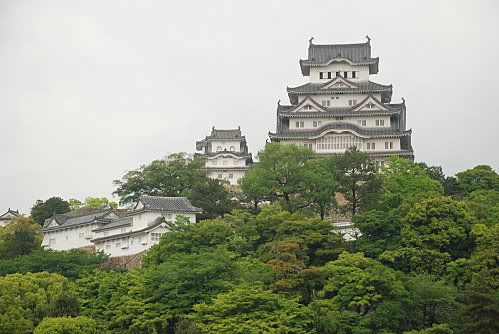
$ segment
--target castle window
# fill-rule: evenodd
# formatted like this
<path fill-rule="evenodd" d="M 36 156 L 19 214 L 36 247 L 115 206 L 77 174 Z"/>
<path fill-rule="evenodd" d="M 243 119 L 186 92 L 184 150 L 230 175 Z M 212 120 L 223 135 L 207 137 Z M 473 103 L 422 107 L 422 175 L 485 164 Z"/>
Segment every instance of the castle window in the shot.
<path fill-rule="evenodd" d="M 111 247 L 112 246 L 108 244 L 107 246 L 106 244 L 106 250 L 109 250 Z"/>
<path fill-rule="evenodd" d="M 304 121 L 300 121 L 298 122 L 297 120 L 296 124 L 296 128 L 301 128 L 299 127 L 303 128 L 304 126 Z"/>
<path fill-rule="evenodd" d="M 389 145 L 390 147 L 388 148 L 393 149 L 393 142 L 388 143 L 391 145 Z"/>
<path fill-rule="evenodd" d="M 337 71 L 336 74 L 337 77 L 340 76 L 340 71 Z"/>
<path fill-rule="evenodd" d="M 335 117 L 335 120 L 342 120 L 345 118 L 343 117 Z"/>
<path fill-rule="evenodd" d="M 322 79 L 323 79 L 323 72 L 320 72 L 319 74 L 319 78 Z"/>
<path fill-rule="evenodd" d="M 348 72 L 346 71 L 344 71 L 344 78 L 348 78 Z"/>
<path fill-rule="evenodd" d="M 356 78 L 356 71 L 352 71 L 352 78 Z"/>
<path fill-rule="evenodd" d="M 332 75 L 332 72 L 328 72 L 328 79 L 331 79 Z"/>
<path fill-rule="evenodd" d="M 223 176 L 220 172 L 217 177 L 218 179 L 222 179 Z"/>
<path fill-rule="evenodd" d="M 330 106 L 330 102 L 332 101 L 329 100 L 323 100 L 322 102 L 322 106 Z"/>
<path fill-rule="evenodd" d="M 317 121 L 313 121 L 313 127 L 317 127 Z"/>
<path fill-rule="evenodd" d="M 121 247 L 121 243 L 116 243 L 115 247 L 116 245 L 116 248 L 120 248 Z"/>
<path fill-rule="evenodd" d="M 220 146 L 218 146 L 216 150 L 218 151 L 222 151 L 222 147 Z"/>
<path fill-rule="evenodd" d="M 388 149 L 389 147 L 389 143 L 387 142 L 385 142 L 385 149 Z"/>
<path fill-rule="evenodd" d="M 230 179 L 234 178 L 233 177 L 233 175 L 231 172 L 228 177 Z"/>

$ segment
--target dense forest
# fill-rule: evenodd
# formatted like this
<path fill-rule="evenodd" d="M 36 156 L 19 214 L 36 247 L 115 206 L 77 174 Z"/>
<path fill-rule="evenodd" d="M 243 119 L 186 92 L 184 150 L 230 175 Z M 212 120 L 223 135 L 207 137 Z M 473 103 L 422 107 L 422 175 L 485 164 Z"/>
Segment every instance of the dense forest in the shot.
<path fill-rule="evenodd" d="M 0 334 L 170 333 L 181 334 L 210 333 L 326 333 L 350 334 L 387 333 L 436 334 L 465 333 L 499 334 L 499 176 L 490 166 L 480 165 L 447 177 L 441 168 L 394 157 L 387 166 L 379 167 L 365 154 L 354 149 L 341 156 L 316 158 L 307 148 L 271 143 L 258 154 L 259 160 L 240 182 L 242 193 L 235 198 L 218 180 L 209 179 L 201 168 L 203 161 L 187 159 L 184 154 L 175 154 L 168 161 L 158 160 L 127 173 L 114 184 L 122 206 L 144 194 L 166 196 L 186 196 L 205 212 L 197 223 L 189 224 L 181 218 L 171 224 L 170 231 L 144 255 L 141 267 L 129 270 L 101 266 L 107 256 L 81 250 L 51 251 L 42 249 L 37 229 L 51 215 L 85 207 L 116 206 L 106 199 L 90 198 L 85 202 L 64 200 L 57 197 L 35 203 L 29 217 L 17 217 L 0 230 Z M 333 228 L 331 222 L 334 215 L 350 216 L 360 232 L 355 241 L 345 241 Z"/>

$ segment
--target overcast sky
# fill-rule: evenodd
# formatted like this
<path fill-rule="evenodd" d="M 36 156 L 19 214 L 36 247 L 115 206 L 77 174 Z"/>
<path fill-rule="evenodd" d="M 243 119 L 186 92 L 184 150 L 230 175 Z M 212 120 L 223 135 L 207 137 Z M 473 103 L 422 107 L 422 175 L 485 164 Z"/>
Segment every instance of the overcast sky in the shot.
<path fill-rule="evenodd" d="M 307 56 L 308 39 L 314 35 L 316 44 L 364 42 L 366 34 L 370 35 L 373 57 L 380 57 L 379 73 L 370 79 L 381 84 L 394 84 L 393 103 L 406 99 L 408 127 L 412 128 L 416 160 L 442 166 L 449 175 L 479 164 L 488 164 L 498 169 L 499 73 L 499 1 L 289 1 L 108 1 L 46 1 L 0 0 L 0 211 L 12 208 L 28 213 L 35 200 L 57 196 L 83 199 L 88 196 L 111 196 L 114 181 L 126 172 L 172 152 L 195 152 L 195 141 L 204 138 L 212 127 L 229 128 L 240 126 L 247 138 L 250 150 L 256 155 L 275 126 L 277 99 L 287 101 L 286 86 L 297 86 L 309 80 L 301 75 L 298 60 Z"/>

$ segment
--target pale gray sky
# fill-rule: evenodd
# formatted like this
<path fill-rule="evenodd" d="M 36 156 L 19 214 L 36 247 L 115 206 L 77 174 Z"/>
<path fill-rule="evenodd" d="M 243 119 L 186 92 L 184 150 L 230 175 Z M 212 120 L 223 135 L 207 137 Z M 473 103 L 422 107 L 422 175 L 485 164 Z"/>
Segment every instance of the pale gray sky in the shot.
<path fill-rule="evenodd" d="M 305 83 L 308 78 L 301 76 L 298 60 L 306 57 L 309 37 L 314 35 L 316 44 L 363 42 L 366 34 L 370 34 L 373 56 L 380 57 L 380 74 L 371 77 L 374 82 L 394 85 L 393 102 L 406 98 L 408 111 L 408 125 L 412 130 L 416 160 L 443 166 L 445 172 L 451 174 L 478 164 L 488 164 L 497 169 L 499 164 L 497 131 L 499 106 L 499 43 L 498 1 L 268 1 L 125 1 L 121 0 L 51 1 L 0 0 L 0 211 L 11 207 L 27 213 L 36 200 L 57 196 L 83 199 L 88 196 L 111 196 L 113 180 L 130 170 L 170 152 L 195 150 L 195 141 L 204 137 L 214 125 L 221 128 L 240 125 L 254 154 L 264 145 L 268 131 L 275 129 L 275 110 L 277 99 L 287 100 L 286 87 Z"/>

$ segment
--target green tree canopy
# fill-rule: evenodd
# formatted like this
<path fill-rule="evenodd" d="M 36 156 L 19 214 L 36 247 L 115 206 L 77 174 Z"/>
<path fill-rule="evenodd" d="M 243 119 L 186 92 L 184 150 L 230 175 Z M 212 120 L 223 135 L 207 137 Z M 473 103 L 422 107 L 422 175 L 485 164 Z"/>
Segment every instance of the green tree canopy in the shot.
<path fill-rule="evenodd" d="M 31 216 L 37 224 L 43 225 L 44 221 L 48 218 L 52 217 L 55 214 L 61 214 L 66 213 L 70 211 L 70 206 L 68 202 L 64 200 L 59 197 L 51 197 L 45 201 L 37 200 L 35 204 L 31 210 Z"/>
<path fill-rule="evenodd" d="M 414 164 L 409 160 L 401 158 L 393 157 L 389 159 L 389 165 L 378 174 L 382 184 L 381 191 L 381 195 L 379 199 L 382 208 L 396 208 L 405 200 L 413 196 L 424 193 L 428 193 L 440 195 L 443 194 L 443 187 L 441 183 L 430 177 L 420 165 Z"/>
<path fill-rule="evenodd" d="M 35 250 L 40 249 L 43 237 L 36 232 L 41 226 L 35 223 L 33 219 L 21 216 L 13 218 L 4 228 L 0 228 L 0 259 L 11 259 L 20 256 L 29 254 Z"/>
<path fill-rule="evenodd" d="M 465 196 L 476 190 L 494 190 L 499 191 L 499 176 L 490 166 L 484 165 L 479 165 L 473 168 L 463 171 L 456 174 L 457 179 L 459 187 L 463 190 Z"/>
<path fill-rule="evenodd" d="M 197 327 L 201 333 L 283 333 L 297 334 L 314 333 L 312 312 L 306 307 L 293 300 L 289 300 L 267 290 L 245 286 L 240 286 L 231 291 L 217 295 L 211 302 L 195 305 L 193 318 Z"/>
<path fill-rule="evenodd" d="M 0 333 L 23 334 L 27 332 L 31 332 L 38 323 L 45 317 L 73 316 L 77 314 L 78 310 L 78 301 L 67 279 L 62 276 L 57 274 L 41 273 L 30 273 L 23 275 L 19 274 L 9 275 L 0 278 Z"/>
<path fill-rule="evenodd" d="M 113 184 L 117 187 L 114 193 L 120 197 L 120 203 L 129 203 L 138 199 L 141 195 L 164 196 L 187 196 L 191 201 L 193 205 L 203 209 L 204 217 L 215 217 L 229 212 L 232 208 L 232 202 L 230 201 L 229 194 L 220 181 L 209 179 L 206 171 L 201 168 L 204 166 L 204 160 L 199 158 L 192 160 L 186 157 L 186 153 L 177 153 L 169 156 L 167 160 L 156 160 L 135 170 L 127 172 L 121 180 L 115 180 Z"/>
<path fill-rule="evenodd" d="M 97 325 L 96 321 L 90 318 L 80 316 L 72 318 L 71 317 L 67 317 L 45 318 L 35 329 L 33 333 L 36 334 L 97 334 Z"/>
<path fill-rule="evenodd" d="M 347 150 L 344 154 L 337 157 L 336 161 L 338 189 L 349 203 L 353 217 L 360 209 L 364 209 L 375 200 L 377 191 L 379 190 L 380 184 L 377 174 L 377 169 L 376 165 L 366 153 L 360 151 L 354 147 Z"/>
<path fill-rule="evenodd" d="M 300 208 L 310 205 L 301 195 L 306 191 L 306 170 L 304 166 L 313 155 L 313 152 L 309 149 L 295 145 L 286 145 L 274 142 L 267 144 L 264 149 L 258 153 L 259 162 L 246 174 L 251 181 L 241 180 L 242 191 L 246 193 L 248 197 L 255 197 L 255 189 L 258 189 L 258 195 L 264 195 L 260 200 L 264 198 L 271 199 L 279 199 L 285 209 L 291 212 L 295 211 Z"/>

